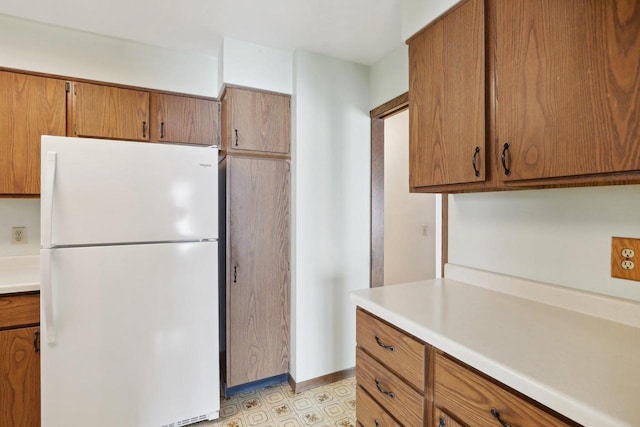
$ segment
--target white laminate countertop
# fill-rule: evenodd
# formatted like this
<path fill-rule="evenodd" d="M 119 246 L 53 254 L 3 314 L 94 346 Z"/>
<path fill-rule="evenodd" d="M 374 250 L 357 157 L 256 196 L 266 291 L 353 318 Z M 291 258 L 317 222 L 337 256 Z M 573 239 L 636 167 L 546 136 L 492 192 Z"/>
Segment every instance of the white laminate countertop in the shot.
<path fill-rule="evenodd" d="M 24 256 L 0 257 L 0 294 L 23 292 L 34 291 L 38 291 L 40 287 L 40 283 L 39 256 L 36 255 L 32 256 Z"/>
<path fill-rule="evenodd" d="M 640 427 L 640 328 L 585 314 L 445 278 L 356 291 L 350 294 L 352 302 L 456 358 L 577 422 L 589 427 Z"/>

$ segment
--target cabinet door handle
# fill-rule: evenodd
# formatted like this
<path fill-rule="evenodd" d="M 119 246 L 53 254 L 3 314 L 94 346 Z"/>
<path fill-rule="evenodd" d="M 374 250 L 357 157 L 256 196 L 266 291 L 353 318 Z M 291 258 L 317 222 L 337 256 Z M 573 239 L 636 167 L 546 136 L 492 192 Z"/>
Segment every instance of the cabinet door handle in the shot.
<path fill-rule="evenodd" d="M 147 124 L 145 120 L 144 122 L 143 120 L 142 125 L 143 138 L 146 138 L 147 128 Z"/>
<path fill-rule="evenodd" d="M 375 423 L 375 427 L 379 427 L 380 425 L 380 421 L 377 419 L 374 420 Z"/>
<path fill-rule="evenodd" d="M 40 352 L 40 333 L 39 331 L 35 331 L 34 336 L 34 342 L 33 340 L 34 349 L 36 353 Z"/>
<path fill-rule="evenodd" d="M 477 167 L 477 159 L 478 155 L 480 152 L 480 147 L 475 147 L 474 153 L 472 159 L 472 164 L 476 178 L 480 176 L 480 172 L 478 168 Z"/>
<path fill-rule="evenodd" d="M 235 145 L 237 148 L 238 144 L 238 130 L 236 129 L 234 129 L 235 133 Z"/>
<path fill-rule="evenodd" d="M 511 427 L 510 424 L 506 423 L 505 421 L 501 419 L 501 415 L 497 409 L 495 408 L 491 408 L 490 412 L 498 421 L 502 427 Z"/>
<path fill-rule="evenodd" d="M 441 418 L 440 416 L 439 421 L 438 427 L 442 427 L 446 426 L 446 421 L 442 416 Z"/>
<path fill-rule="evenodd" d="M 503 148 L 501 156 L 501 162 L 504 169 L 504 175 L 509 176 L 511 172 L 509 168 L 507 166 L 507 160 L 506 158 L 510 145 L 507 141 L 503 146 Z"/>
<path fill-rule="evenodd" d="M 165 135 L 165 123 L 163 122 L 161 122 L 160 131 L 160 138 L 163 139 L 164 139 Z"/>
<path fill-rule="evenodd" d="M 234 266 L 234 278 L 233 282 L 236 283 L 237 283 L 237 266 Z"/>
<path fill-rule="evenodd" d="M 391 391 L 386 391 L 380 387 L 380 382 L 377 378 L 375 379 L 374 379 L 376 387 L 381 393 L 393 399 L 394 397 L 395 399 L 395 394 Z"/>
<path fill-rule="evenodd" d="M 382 342 L 379 337 L 379 336 L 376 335 L 375 338 L 377 344 L 381 347 L 393 352 L 395 349 L 393 345 L 387 345 L 383 343 Z"/>

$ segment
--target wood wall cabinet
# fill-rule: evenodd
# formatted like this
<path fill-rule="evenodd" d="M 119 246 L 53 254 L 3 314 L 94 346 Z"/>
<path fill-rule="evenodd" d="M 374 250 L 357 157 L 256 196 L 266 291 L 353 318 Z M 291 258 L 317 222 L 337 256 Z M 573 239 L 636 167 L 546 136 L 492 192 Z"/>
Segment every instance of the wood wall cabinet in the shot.
<path fill-rule="evenodd" d="M 220 293 L 226 304 L 221 309 L 224 340 L 220 347 L 225 349 L 226 364 L 223 368 L 226 388 L 228 395 L 233 387 L 287 374 L 289 358 L 289 296 L 290 274 L 289 194 L 290 172 L 289 161 L 284 159 L 257 158 L 226 156 L 220 164 L 221 204 L 221 240 L 227 244 L 220 262 L 221 278 L 219 282 L 222 287 Z"/>
<path fill-rule="evenodd" d="M 41 135 L 65 136 L 66 115 L 65 80 L 49 78 L 5 71 L 0 71 L 0 87 L 3 91 L 0 95 L 0 194 L 13 195 L 36 195 L 40 193 L 40 143 Z"/>
<path fill-rule="evenodd" d="M 357 397 L 363 404 L 356 406 L 356 415 L 360 425 L 393 426 L 397 425 L 414 426 L 426 425 L 431 414 L 428 408 L 427 385 L 430 380 L 428 365 L 430 359 L 431 347 L 426 344 L 363 310 L 358 308 L 356 315 L 356 339 L 357 343 L 356 360 Z"/>
<path fill-rule="evenodd" d="M 410 61 L 410 187 L 413 192 L 458 192 L 521 188 L 640 183 L 640 54 L 640 2 L 585 0 L 579 2 L 532 0 L 463 0 L 408 41 Z"/>
<path fill-rule="evenodd" d="M 485 81 L 484 0 L 470 0 L 435 22 L 413 38 L 409 44 L 410 70 L 409 110 L 410 118 L 410 188 L 484 181 L 486 159 L 485 132 Z"/>
<path fill-rule="evenodd" d="M 561 1 L 521 0 L 515 1 L 496 1 L 495 13 L 496 145 L 501 152 L 507 142 L 509 146 L 505 153 L 508 176 L 502 167 L 499 174 L 500 180 L 511 181 L 636 171 L 640 169 L 640 1 L 602 0 Z"/>
<path fill-rule="evenodd" d="M 222 138 L 221 149 L 228 153 L 251 154 L 273 154 L 283 156 L 288 155 L 290 150 L 290 96 L 288 95 L 245 88 L 231 87 L 226 87 L 221 99 L 222 105 Z"/>
<path fill-rule="evenodd" d="M 183 96 L 158 93 L 151 93 L 151 119 L 150 138 L 151 142 L 181 143 L 203 145 L 218 145 L 220 138 L 219 122 L 220 108 L 220 102 L 213 100 Z"/>
<path fill-rule="evenodd" d="M 68 136 L 89 137 L 143 141 L 149 141 L 150 133 L 149 92 L 91 83 L 73 82 L 70 95 L 68 129 Z"/>
<path fill-rule="evenodd" d="M 39 297 L 36 293 L 22 295 L 0 295 L 0 425 L 10 427 L 36 427 L 40 425 L 40 373 L 39 332 Z"/>

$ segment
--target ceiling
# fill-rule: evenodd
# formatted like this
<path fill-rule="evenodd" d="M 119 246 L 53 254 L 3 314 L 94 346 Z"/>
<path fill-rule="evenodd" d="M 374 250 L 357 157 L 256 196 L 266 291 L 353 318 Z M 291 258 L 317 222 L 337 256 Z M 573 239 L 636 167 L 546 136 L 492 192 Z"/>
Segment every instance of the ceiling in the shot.
<path fill-rule="evenodd" d="M 302 49 L 364 64 L 371 65 L 402 43 L 401 28 L 401 0 L 101 0 L 0 0 L 0 13 L 39 22 L 162 47 L 217 56 L 223 37 L 289 50 Z"/>

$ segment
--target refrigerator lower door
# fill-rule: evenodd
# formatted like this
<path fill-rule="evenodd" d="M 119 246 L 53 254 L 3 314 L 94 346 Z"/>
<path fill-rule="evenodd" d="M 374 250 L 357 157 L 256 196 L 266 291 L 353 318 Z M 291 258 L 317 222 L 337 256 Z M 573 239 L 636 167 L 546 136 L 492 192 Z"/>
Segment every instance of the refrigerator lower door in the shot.
<path fill-rule="evenodd" d="M 109 246 L 43 250 L 41 256 L 49 258 L 49 269 L 43 269 L 43 291 L 51 301 L 41 304 L 42 333 L 41 366 L 42 427 L 83 427 L 87 425 L 98 427 L 148 427 L 181 426 L 218 417 L 220 406 L 217 295 L 217 256 L 218 242 L 208 242 Z M 52 341 L 47 335 L 48 330 L 56 331 Z"/>

